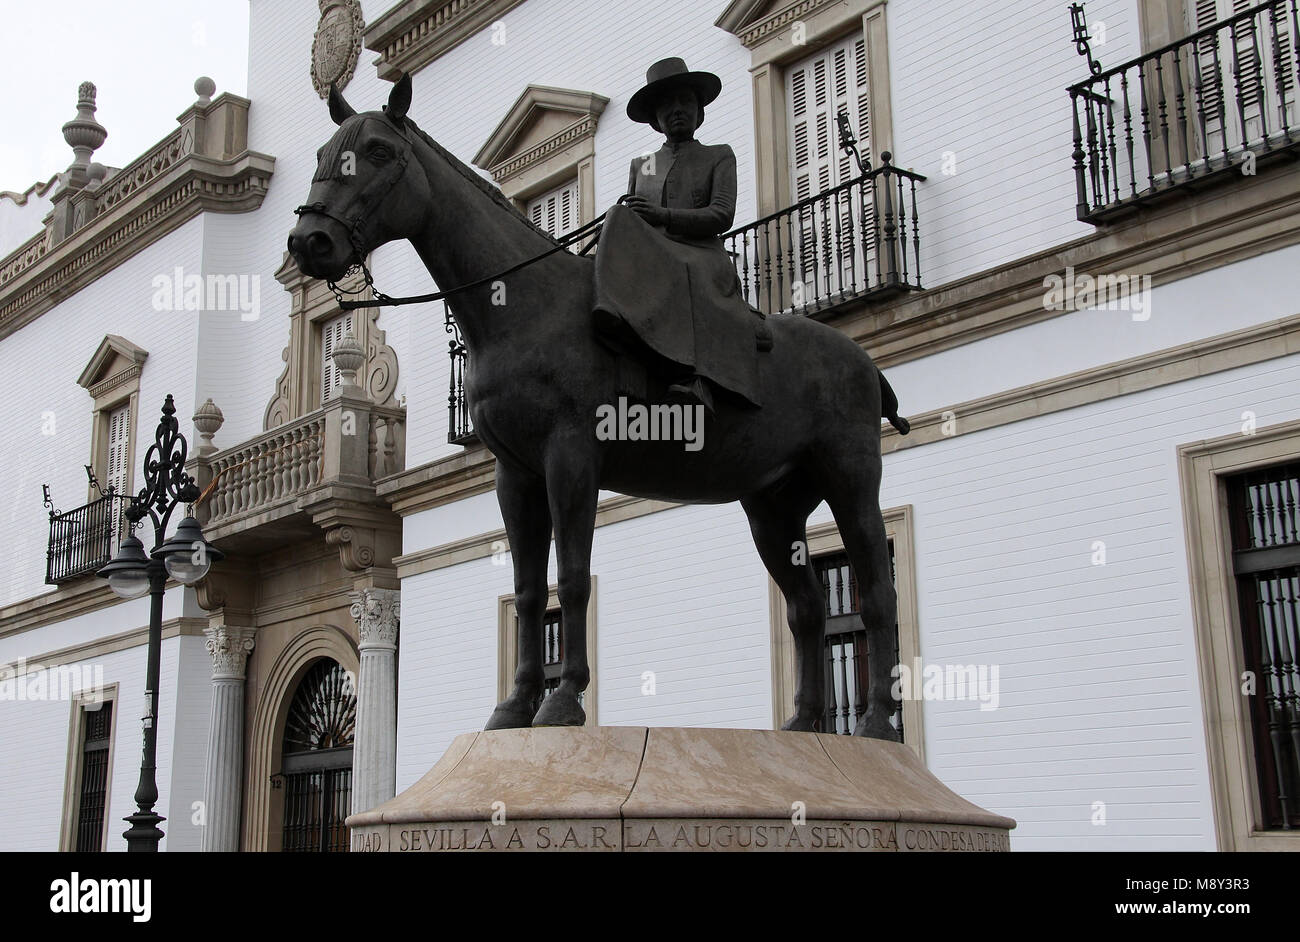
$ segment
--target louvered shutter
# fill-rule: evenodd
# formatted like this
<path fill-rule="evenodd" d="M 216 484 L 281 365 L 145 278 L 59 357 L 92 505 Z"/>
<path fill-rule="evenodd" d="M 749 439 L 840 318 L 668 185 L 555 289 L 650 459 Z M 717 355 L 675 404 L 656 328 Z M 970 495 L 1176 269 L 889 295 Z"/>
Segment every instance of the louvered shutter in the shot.
<path fill-rule="evenodd" d="M 873 161 L 868 84 L 869 66 L 864 38 L 860 34 L 846 38 L 787 68 L 786 74 L 792 198 L 797 203 L 852 180 L 859 172 L 852 156 L 840 149 L 836 115 L 846 113 L 865 163 Z M 874 237 L 863 240 L 862 233 L 875 234 L 875 201 L 846 190 L 838 199 L 834 209 L 841 234 L 852 230 L 854 252 L 841 255 L 838 266 L 833 257 L 827 257 L 825 232 L 836 225 L 832 217 L 815 204 L 798 214 L 799 242 L 794 248 L 796 266 L 808 297 L 846 289 L 852 283 L 862 287 L 867 264 L 874 265 Z M 866 240 L 868 252 L 861 251 Z"/>
<path fill-rule="evenodd" d="M 111 411 L 108 418 L 108 441 L 105 472 L 104 487 L 118 494 L 127 494 L 130 459 L 131 409 L 129 402 Z M 111 507 L 113 523 L 112 547 L 115 551 L 123 527 L 122 510 L 125 502 L 113 501 Z"/>
<path fill-rule="evenodd" d="M 1294 36 L 1284 6 L 1277 6 L 1238 22 L 1235 31 L 1228 25 L 1196 42 L 1197 74 L 1206 113 L 1205 147 L 1211 155 L 1224 149 L 1226 132 L 1228 150 L 1260 141 L 1265 133 L 1275 134 L 1281 127 L 1285 100 L 1287 125 L 1294 125 L 1298 117 Z M 1206 29 L 1254 6 L 1257 0 L 1187 0 L 1188 27 L 1194 31 Z M 1240 124 L 1244 113 L 1245 127 Z"/>
<path fill-rule="evenodd" d="M 564 185 L 534 198 L 527 203 L 526 214 L 533 224 L 554 236 L 561 236 L 576 228 L 579 224 L 578 199 L 578 181 L 575 177 Z"/>
<path fill-rule="evenodd" d="M 322 355 L 321 394 L 322 404 L 332 398 L 341 386 L 341 376 L 332 359 L 332 354 L 336 345 L 348 332 L 351 322 L 351 314 L 344 314 L 326 321 L 322 326 Z"/>

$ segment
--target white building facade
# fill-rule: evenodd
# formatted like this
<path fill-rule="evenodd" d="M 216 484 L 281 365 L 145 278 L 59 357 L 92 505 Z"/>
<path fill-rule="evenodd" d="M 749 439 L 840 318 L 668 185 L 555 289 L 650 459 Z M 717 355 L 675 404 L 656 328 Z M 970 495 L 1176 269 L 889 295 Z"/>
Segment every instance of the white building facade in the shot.
<path fill-rule="evenodd" d="M 1093 77 L 1059 4 L 1021 0 L 984 15 L 947 0 L 748 0 L 633 5 L 531 0 L 251 2 L 248 99 L 196 86 L 199 98 L 156 147 L 125 169 L 95 166 L 87 143 L 58 183 L 0 196 L 0 346 L 10 370 L 0 477 L 9 493 L 0 617 L 0 803 L 7 850 L 119 850 L 137 779 L 148 601 L 120 602 L 92 572 L 119 535 L 82 466 L 120 493 L 138 490 L 162 399 L 171 394 L 190 444 L 204 533 L 228 555 L 197 588 L 166 592 L 158 715 L 158 800 L 167 850 L 346 850 L 345 817 L 413 784 L 460 733 L 481 728 L 513 675 L 513 578 L 489 453 L 472 434 L 459 385 L 464 353 L 440 303 L 342 313 L 326 286 L 299 274 L 284 245 L 333 124 L 321 97 L 332 78 L 357 110 L 378 109 L 400 72 L 414 77 L 413 121 L 555 234 L 597 217 L 626 190 L 629 162 L 660 142 L 623 112 L 651 62 L 674 55 L 723 79 L 698 138 L 735 149 L 740 187 L 732 248 L 749 298 L 766 311 L 819 318 L 859 342 L 886 372 L 914 429 L 905 438 L 885 426 L 883 505 L 896 570 L 902 737 L 955 792 L 1017 822 L 1016 850 L 1293 850 L 1300 817 L 1300 469 L 1300 168 L 1282 157 L 1300 149 L 1300 34 L 1293 0 L 1249 5 L 1178 0 L 1089 0 Z M 772 728 L 790 713 L 793 659 L 782 602 L 759 560 L 739 505 L 677 506 L 602 492 L 592 559 L 589 724 Z M 838 535 L 825 505 L 810 520 L 809 549 L 828 589 L 826 732 L 851 727 L 866 661 Z M 415 252 L 395 243 L 371 254 L 374 283 L 394 297 L 433 290 Z M 865 168 L 837 145 L 837 114 L 855 133 Z M 35 496 L 48 485 L 62 527 Z"/>

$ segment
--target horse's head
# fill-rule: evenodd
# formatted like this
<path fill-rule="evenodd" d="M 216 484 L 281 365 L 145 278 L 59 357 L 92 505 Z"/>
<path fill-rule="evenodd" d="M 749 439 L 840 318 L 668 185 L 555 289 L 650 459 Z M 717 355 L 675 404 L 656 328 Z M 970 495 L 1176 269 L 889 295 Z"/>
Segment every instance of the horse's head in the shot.
<path fill-rule="evenodd" d="M 339 128 L 318 154 L 318 165 L 306 203 L 295 210 L 300 219 L 288 237 L 288 250 L 299 267 L 306 275 L 337 282 L 351 265 L 362 262 L 369 251 L 388 242 L 413 236 L 423 228 L 432 198 L 428 180 L 413 152 L 414 133 L 406 117 L 411 101 L 411 79 L 405 74 L 394 86 L 385 110 L 358 114 L 331 85 L 328 101 L 330 115 Z"/>

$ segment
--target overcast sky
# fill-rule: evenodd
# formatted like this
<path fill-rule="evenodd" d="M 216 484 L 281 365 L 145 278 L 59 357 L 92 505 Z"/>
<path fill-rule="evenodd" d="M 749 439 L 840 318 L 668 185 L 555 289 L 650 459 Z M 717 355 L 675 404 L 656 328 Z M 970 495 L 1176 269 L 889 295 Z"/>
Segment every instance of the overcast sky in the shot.
<path fill-rule="evenodd" d="M 76 115 L 77 86 L 88 80 L 97 85 L 97 119 L 108 131 L 108 138 L 92 159 L 109 166 L 121 167 L 176 128 L 176 117 L 194 102 L 193 81 L 202 74 L 213 78 L 217 91 L 246 95 L 248 32 L 248 0 L 131 0 L 125 3 L 107 3 L 102 0 L 0 0 L 0 190 L 20 191 L 67 168 L 73 153 L 61 136 L 61 126 Z"/>

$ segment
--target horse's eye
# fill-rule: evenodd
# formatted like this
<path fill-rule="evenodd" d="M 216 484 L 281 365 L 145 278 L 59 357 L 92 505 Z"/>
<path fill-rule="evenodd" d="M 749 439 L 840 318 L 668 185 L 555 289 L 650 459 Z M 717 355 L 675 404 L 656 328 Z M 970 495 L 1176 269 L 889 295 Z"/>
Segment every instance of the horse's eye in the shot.
<path fill-rule="evenodd" d="M 392 156 L 392 152 L 386 145 L 380 144 L 374 144 L 368 150 L 369 156 L 376 160 L 381 161 L 387 160 Z"/>

